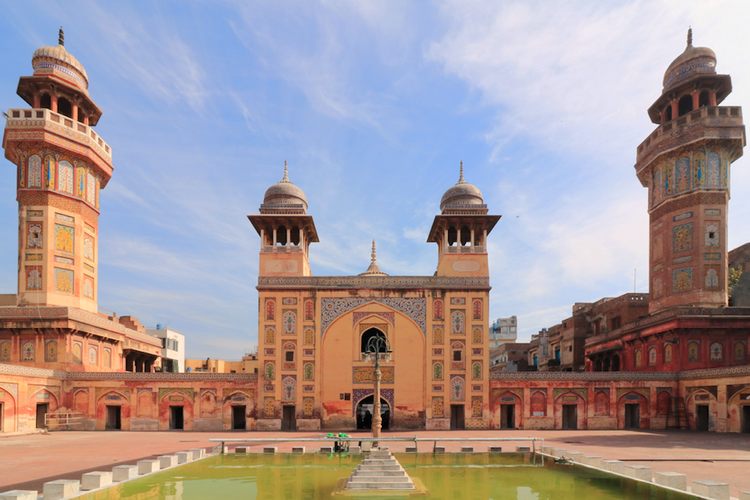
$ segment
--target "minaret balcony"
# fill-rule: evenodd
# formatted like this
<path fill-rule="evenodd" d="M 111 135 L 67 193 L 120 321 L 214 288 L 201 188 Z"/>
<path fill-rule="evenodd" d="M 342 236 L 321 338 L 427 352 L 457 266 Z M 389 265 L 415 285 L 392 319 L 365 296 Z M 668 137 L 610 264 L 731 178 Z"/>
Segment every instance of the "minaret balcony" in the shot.
<path fill-rule="evenodd" d="M 27 130 L 40 129 L 61 136 L 83 146 L 90 148 L 100 156 L 111 168 L 112 160 L 111 147 L 89 126 L 73 120 L 67 116 L 42 108 L 33 108 L 31 109 L 9 109 L 6 127 L 6 134 L 15 130 Z M 27 137 L 15 137 L 19 139 L 30 139 Z"/>
<path fill-rule="evenodd" d="M 445 247 L 445 253 L 450 254 L 482 254 L 486 253 L 485 247 L 482 245 L 466 245 L 464 246 L 449 246 Z"/>
<path fill-rule="evenodd" d="M 275 246 L 267 245 L 262 247 L 262 253 L 303 253 L 303 247 L 298 245 L 279 245 Z"/>
<path fill-rule="evenodd" d="M 704 106 L 657 127 L 637 148 L 637 162 L 635 166 L 637 172 L 639 172 L 661 153 L 704 138 L 727 139 L 742 139 L 744 145 L 744 129 L 741 106 Z"/>

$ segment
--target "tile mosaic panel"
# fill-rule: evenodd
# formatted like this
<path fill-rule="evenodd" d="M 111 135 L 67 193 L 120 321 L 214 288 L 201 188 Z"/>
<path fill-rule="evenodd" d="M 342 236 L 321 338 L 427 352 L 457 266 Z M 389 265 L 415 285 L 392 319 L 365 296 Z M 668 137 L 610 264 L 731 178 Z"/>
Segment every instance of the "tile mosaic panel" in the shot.
<path fill-rule="evenodd" d="M 713 342 L 710 346 L 710 361 L 723 361 L 723 343 L 716 341 L 718 342 Z"/>
<path fill-rule="evenodd" d="M 707 222 L 705 228 L 705 247 L 719 247 L 719 222 Z"/>
<path fill-rule="evenodd" d="M 314 386 L 312 385 L 303 385 L 303 392 L 306 393 L 313 393 L 314 391 Z"/>
<path fill-rule="evenodd" d="M 324 335 L 326 330 L 335 319 L 349 311 L 355 308 L 371 302 L 377 302 L 401 312 L 413 320 L 420 328 L 426 337 L 426 299 L 422 298 L 323 298 L 321 301 L 322 316 L 321 327 L 321 339 Z"/>
<path fill-rule="evenodd" d="M 442 418 L 444 415 L 444 404 L 443 397 L 432 397 L 432 418 Z"/>
<path fill-rule="evenodd" d="M 451 312 L 451 334 L 456 335 L 465 335 L 465 316 L 463 311 L 455 310 Z"/>
<path fill-rule="evenodd" d="M 365 383 L 372 384 L 374 381 L 374 376 L 375 368 L 366 366 L 356 366 L 352 368 L 352 382 L 356 384 L 361 384 Z M 381 366 L 381 384 L 393 384 L 395 379 L 394 366 Z"/>
<path fill-rule="evenodd" d="M 43 211 L 41 210 L 27 210 L 27 218 L 36 218 L 43 217 Z"/>
<path fill-rule="evenodd" d="M 384 319 L 393 325 L 395 324 L 395 314 L 392 312 L 354 312 L 353 315 L 353 325 L 355 325 L 360 321 L 365 318 L 370 316 L 374 316 L 379 317 Z"/>
<path fill-rule="evenodd" d="M 704 282 L 705 288 L 710 289 L 719 289 L 720 286 L 719 281 L 719 266 L 705 266 L 705 275 Z"/>
<path fill-rule="evenodd" d="M 710 216 L 720 216 L 721 214 L 721 210 L 719 209 L 705 209 L 704 211 L 705 215 Z"/>
<path fill-rule="evenodd" d="M 673 269 L 673 292 L 683 292 L 692 290 L 693 287 L 692 282 L 692 267 Z"/>
<path fill-rule="evenodd" d="M 472 396 L 471 400 L 472 410 L 472 417 L 482 417 L 483 404 L 481 396 Z"/>
<path fill-rule="evenodd" d="M 305 321 L 314 321 L 314 302 L 311 300 L 306 300 L 304 304 L 304 311 Z"/>
<path fill-rule="evenodd" d="M 75 221 L 74 217 L 69 216 L 64 214 L 56 213 L 55 214 L 55 218 L 64 222 L 70 223 L 74 223 Z"/>
<path fill-rule="evenodd" d="M 444 390 L 444 386 L 442 385 L 433 385 L 432 388 L 433 392 L 441 392 Z"/>
<path fill-rule="evenodd" d="M 84 257 L 90 261 L 94 261 L 94 238 L 88 234 L 84 234 Z"/>
<path fill-rule="evenodd" d="M 721 258 L 721 254 L 719 253 L 704 253 L 704 260 L 720 260 Z"/>
<path fill-rule="evenodd" d="M 371 388 L 367 389 L 354 389 L 352 393 L 352 414 L 356 416 L 356 408 L 358 403 L 363 399 L 369 396 L 373 396 L 375 391 Z M 381 399 L 385 400 L 389 405 L 389 409 L 393 416 L 393 408 L 395 407 L 394 398 L 394 389 L 381 389 Z"/>
<path fill-rule="evenodd" d="M 675 253 L 693 250 L 692 249 L 692 244 L 693 224 L 691 223 L 685 224 L 673 227 L 673 252 Z"/>
<path fill-rule="evenodd" d="M 443 335 L 444 331 L 442 326 L 433 326 L 433 344 L 443 344 L 443 340 L 444 336 Z"/>
<path fill-rule="evenodd" d="M 54 259 L 55 262 L 68 265 L 74 265 L 74 259 L 66 257 L 59 256 L 55 256 Z"/>
<path fill-rule="evenodd" d="M 440 320 L 444 319 L 444 315 L 443 302 L 441 299 L 437 299 L 433 301 L 433 318 L 436 320 Z"/>
<path fill-rule="evenodd" d="M 472 387 L 472 391 L 475 392 L 481 392 L 483 389 L 483 385 L 479 384 L 473 384 Z"/>
<path fill-rule="evenodd" d="M 61 292 L 73 294 L 74 292 L 74 272 L 70 270 L 55 268 L 54 273 L 55 290 Z"/>
<path fill-rule="evenodd" d="M 692 212 L 684 212 L 686 213 L 679 214 L 673 217 L 673 221 L 677 222 L 691 218 L 692 218 L 693 214 Z"/>
<path fill-rule="evenodd" d="M 83 283 L 83 296 L 94 300 L 94 279 L 88 276 L 84 276 Z"/>
<path fill-rule="evenodd" d="M 27 186 L 31 188 L 42 188 L 42 161 L 40 156 L 36 155 L 29 156 L 28 165 L 28 171 Z"/>
<path fill-rule="evenodd" d="M 42 290 L 42 266 L 26 266 L 25 270 L 26 276 L 26 290 Z"/>
<path fill-rule="evenodd" d="M 285 305 L 296 305 L 297 303 L 297 299 L 293 297 L 282 298 L 282 304 Z"/>
<path fill-rule="evenodd" d="M 283 334 L 296 334 L 296 311 L 288 310 L 284 310 L 282 318 L 283 330 Z"/>
<path fill-rule="evenodd" d="M 55 250 L 61 252 L 70 254 L 74 253 L 74 228 L 55 223 Z"/>
<path fill-rule="evenodd" d="M 444 352 L 444 350 L 442 349 L 433 349 L 432 352 L 433 356 L 443 356 Z"/>
<path fill-rule="evenodd" d="M 463 401 L 465 398 L 465 375 L 451 375 L 450 379 L 451 389 L 451 401 Z"/>
<path fill-rule="evenodd" d="M 282 401 L 295 401 L 296 397 L 296 375 L 284 375 L 282 379 Z"/>
<path fill-rule="evenodd" d="M 452 306 L 453 305 L 465 305 L 466 303 L 466 299 L 462 297 L 452 297 L 450 302 Z"/>
<path fill-rule="evenodd" d="M 34 222 L 32 223 L 27 223 L 27 244 L 26 248 L 43 248 L 43 222 Z"/>

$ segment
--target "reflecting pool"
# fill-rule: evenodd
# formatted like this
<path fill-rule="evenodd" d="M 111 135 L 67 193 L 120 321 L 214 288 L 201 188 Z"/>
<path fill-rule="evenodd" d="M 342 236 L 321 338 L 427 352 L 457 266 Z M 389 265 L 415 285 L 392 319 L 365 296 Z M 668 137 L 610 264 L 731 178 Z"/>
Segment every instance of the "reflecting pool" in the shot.
<path fill-rule="evenodd" d="M 585 467 L 557 464 L 552 459 L 532 454 L 509 453 L 497 454 L 478 453 L 468 454 L 398 454 L 393 454 L 411 477 L 420 481 L 429 492 L 425 495 L 396 494 L 372 496 L 381 500 L 388 498 L 414 498 L 455 500 L 482 499 L 553 500 L 598 500 L 619 499 L 680 500 L 695 499 L 692 495 L 665 490 L 650 485 Z M 368 498 L 367 494 L 343 495 L 336 493 L 337 484 L 348 477 L 364 455 L 329 455 L 313 454 L 297 455 L 229 454 L 211 457 L 125 483 L 81 497 L 86 500 L 135 500 L 158 499 L 172 500 L 217 499 L 265 499 L 272 500 Z"/>

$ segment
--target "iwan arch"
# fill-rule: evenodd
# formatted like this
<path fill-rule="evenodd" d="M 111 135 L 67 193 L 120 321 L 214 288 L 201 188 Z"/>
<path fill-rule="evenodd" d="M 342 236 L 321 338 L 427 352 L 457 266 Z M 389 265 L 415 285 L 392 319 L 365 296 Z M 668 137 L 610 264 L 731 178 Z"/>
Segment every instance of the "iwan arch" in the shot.
<path fill-rule="evenodd" d="M 446 191 L 426 240 L 438 248 L 437 268 L 433 276 L 390 276 L 379 269 L 374 250 L 369 268 L 358 276 L 313 276 L 308 257 L 319 237 L 303 191 L 290 182 L 288 174 L 266 191 L 259 213 L 248 217 L 260 239 L 259 312 L 259 374 L 155 373 L 160 345 L 133 317 L 103 316 L 97 312 L 99 195 L 112 175 L 112 150 L 92 129 L 102 114 L 88 95 L 88 79 L 82 65 L 64 48 L 62 37 L 58 46 L 40 48 L 33 56 L 34 76 L 21 78 L 18 92 L 31 108 L 11 108 L 3 139 L 6 158 L 16 167 L 20 233 L 18 293 L 0 297 L 0 433 L 32 430 L 48 414 L 76 413 L 86 429 L 159 430 L 352 429 L 365 426 L 372 399 L 372 361 L 363 357 L 363 341 L 374 335 L 387 337 L 393 353 L 382 356 L 382 401 L 389 429 L 507 428 L 548 429 L 665 428 L 668 424 L 668 410 L 675 397 L 684 401 L 691 427 L 734 433 L 750 429 L 750 369 L 746 361 L 712 362 L 695 369 L 678 361 L 691 341 L 747 347 L 750 309 L 726 307 L 726 215 L 730 163 L 741 155 L 745 140 L 740 108 L 719 106 L 730 90 L 728 76 L 716 75 L 713 51 L 689 46 L 672 65 L 651 117 L 659 127 L 638 150 L 639 179 L 650 188 L 650 200 L 653 268 L 649 315 L 591 343 L 591 361 L 617 350 L 623 372 L 489 373 L 488 337 L 490 289 L 487 241 L 501 216 L 490 214 L 478 188 L 466 182 L 461 168 L 458 182 Z M 706 182 L 688 181 L 684 161 L 678 167 L 660 157 L 698 146 L 707 148 Z M 676 337 L 661 321 L 682 321 L 686 306 L 701 303 L 698 325 Z M 664 348 L 664 342 L 676 350 L 673 364 L 645 364 L 643 350 Z M 710 164 L 714 147 L 722 163 Z M 702 237 L 710 223 L 710 239 Z"/>

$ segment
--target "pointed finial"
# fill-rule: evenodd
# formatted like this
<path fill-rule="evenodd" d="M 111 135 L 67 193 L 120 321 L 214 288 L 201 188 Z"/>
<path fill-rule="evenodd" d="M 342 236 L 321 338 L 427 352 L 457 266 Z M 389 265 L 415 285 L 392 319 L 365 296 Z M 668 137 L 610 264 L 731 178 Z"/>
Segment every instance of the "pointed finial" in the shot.
<path fill-rule="evenodd" d="M 458 183 L 465 183 L 463 169 L 463 163 L 461 160 L 460 165 L 460 177 Z"/>
<path fill-rule="evenodd" d="M 284 176 L 281 182 L 290 182 L 288 176 L 288 167 L 287 160 L 285 160 L 284 172 Z"/>
<path fill-rule="evenodd" d="M 62 26 L 61 26 L 59 30 L 59 36 L 58 41 L 59 45 L 64 46 L 64 32 Z"/>
<path fill-rule="evenodd" d="M 371 262 L 376 262 L 376 247 L 375 240 L 373 240 L 372 245 Z"/>
<path fill-rule="evenodd" d="M 692 46 L 692 29 L 693 28 L 689 27 L 687 35 L 687 44 L 688 46 Z"/>

